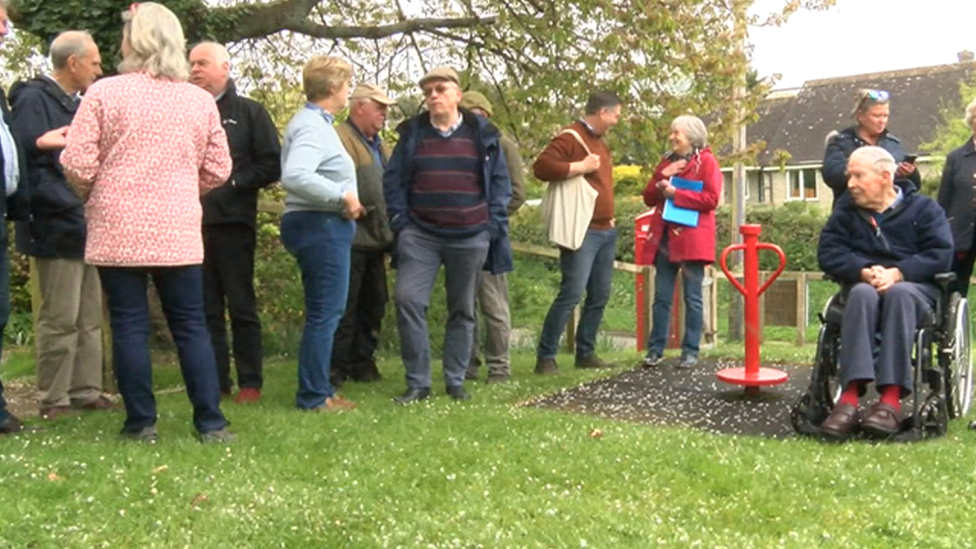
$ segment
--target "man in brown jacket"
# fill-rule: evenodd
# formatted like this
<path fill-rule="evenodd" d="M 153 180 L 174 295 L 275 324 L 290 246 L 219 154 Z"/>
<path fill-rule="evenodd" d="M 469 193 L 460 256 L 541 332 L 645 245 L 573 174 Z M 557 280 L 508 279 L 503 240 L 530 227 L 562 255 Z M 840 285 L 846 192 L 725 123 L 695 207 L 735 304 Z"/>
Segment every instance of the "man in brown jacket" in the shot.
<path fill-rule="evenodd" d="M 388 297 L 385 258 L 394 237 L 389 227 L 383 193 L 383 173 L 390 154 L 379 134 L 384 125 L 389 106 L 395 103 L 378 86 L 364 83 L 357 86 L 349 98 L 349 118 L 336 128 L 341 141 L 355 164 L 359 199 L 366 213 L 358 219 L 351 255 L 349 292 L 346 309 L 335 334 L 332 359 L 331 384 L 339 386 L 348 379 L 363 382 L 378 381 L 381 376 L 376 366 L 374 356 Z"/>
<path fill-rule="evenodd" d="M 489 272 L 481 271 L 478 276 L 476 297 L 479 302 L 484 331 L 484 359 L 488 370 L 487 383 L 506 382 L 510 377 L 509 349 L 511 329 L 507 273 L 493 274 Z M 524 167 L 518 145 L 509 137 L 502 132 L 499 142 L 507 163 L 508 172 L 511 182 L 511 198 L 507 210 L 510 218 L 525 201 Z M 492 116 L 493 108 L 489 100 L 478 91 L 465 91 L 459 106 L 487 119 Z M 480 346 L 480 329 L 476 321 L 471 356 L 465 379 L 477 379 L 479 366 L 478 353 Z"/>
<path fill-rule="evenodd" d="M 585 289 L 587 295 L 577 327 L 575 346 L 576 352 L 575 365 L 579 368 L 599 368 L 611 366 L 595 356 L 596 335 L 610 294 L 617 232 L 614 226 L 614 203 L 611 152 L 601 137 L 618 122 L 621 110 L 621 100 L 614 92 L 602 91 L 590 94 L 586 105 L 584 117 L 568 126 L 555 137 L 533 164 L 535 177 L 552 184 L 558 184 L 567 179 L 581 174 L 598 193 L 591 222 L 582 245 L 577 251 L 560 248 L 560 267 L 562 276 L 559 291 L 546 317 L 537 349 L 536 374 L 556 374 L 559 370 L 555 360 L 561 335 Z M 570 133 L 565 130 L 576 132 L 585 144 L 586 148 Z"/>

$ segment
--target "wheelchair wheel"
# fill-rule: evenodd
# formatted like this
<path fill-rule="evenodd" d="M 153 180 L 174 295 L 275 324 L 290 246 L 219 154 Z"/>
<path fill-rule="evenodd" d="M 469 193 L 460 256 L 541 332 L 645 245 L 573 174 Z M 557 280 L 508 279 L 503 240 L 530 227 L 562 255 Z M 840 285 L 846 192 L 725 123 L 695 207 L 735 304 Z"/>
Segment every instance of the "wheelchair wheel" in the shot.
<path fill-rule="evenodd" d="M 951 297 L 948 310 L 949 314 L 948 323 L 947 344 L 942 347 L 947 359 L 946 378 L 946 388 L 949 419 L 965 416 L 969 411 L 972 403 L 973 391 L 973 367 L 971 357 L 971 339 L 968 302 L 958 294 L 954 293 Z"/>

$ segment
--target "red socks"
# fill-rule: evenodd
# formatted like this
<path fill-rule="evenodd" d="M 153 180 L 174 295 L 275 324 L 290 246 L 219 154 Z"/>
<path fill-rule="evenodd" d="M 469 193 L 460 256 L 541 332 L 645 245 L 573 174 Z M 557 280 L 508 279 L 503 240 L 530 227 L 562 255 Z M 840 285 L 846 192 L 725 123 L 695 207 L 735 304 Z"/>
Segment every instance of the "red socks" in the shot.
<path fill-rule="evenodd" d="M 851 381 L 842 393 L 838 402 L 838 404 L 850 404 L 856 408 L 859 403 L 859 395 L 862 383 L 858 381 Z"/>
<path fill-rule="evenodd" d="M 897 385 L 887 385 L 881 389 L 881 395 L 879 401 L 892 407 L 896 411 L 900 411 L 900 407 L 901 387 Z"/>

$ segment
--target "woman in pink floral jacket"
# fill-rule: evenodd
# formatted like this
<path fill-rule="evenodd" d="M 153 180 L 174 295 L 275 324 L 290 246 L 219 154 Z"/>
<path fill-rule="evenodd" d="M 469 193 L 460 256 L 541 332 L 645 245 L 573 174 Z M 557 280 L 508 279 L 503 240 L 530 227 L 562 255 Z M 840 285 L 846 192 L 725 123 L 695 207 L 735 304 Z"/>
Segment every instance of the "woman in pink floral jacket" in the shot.
<path fill-rule="evenodd" d="M 122 436 L 148 441 L 156 440 L 156 413 L 149 348 L 150 324 L 146 291 L 149 276 L 153 279 L 179 353 L 182 372 L 194 411 L 194 423 L 203 442 L 233 439 L 219 407 L 219 389 L 213 352 L 204 319 L 202 293 L 201 195 L 227 181 L 232 167 L 227 141 L 212 95 L 186 82 L 188 75 L 183 32 L 178 19 L 170 10 L 156 3 L 141 3 L 124 13 L 121 75 L 97 82 L 89 88 L 69 130 L 61 160 L 67 177 L 86 204 L 88 231 L 85 260 L 98 267 L 111 317 L 114 366 L 127 414 Z"/>

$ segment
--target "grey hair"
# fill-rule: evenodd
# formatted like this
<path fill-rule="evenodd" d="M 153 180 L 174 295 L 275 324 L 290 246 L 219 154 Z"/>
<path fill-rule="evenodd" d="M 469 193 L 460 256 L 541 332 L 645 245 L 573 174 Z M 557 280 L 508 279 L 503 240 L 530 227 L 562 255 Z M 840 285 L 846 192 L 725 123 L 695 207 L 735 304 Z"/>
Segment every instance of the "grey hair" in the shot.
<path fill-rule="evenodd" d="M 94 39 L 88 32 L 82 31 L 65 31 L 60 34 L 52 41 L 50 49 L 50 57 L 52 65 L 55 70 L 61 70 L 67 67 L 69 58 L 73 56 L 78 57 L 82 57 L 89 52 L 89 48 L 94 44 Z"/>
<path fill-rule="evenodd" d="M 189 68 L 185 52 L 186 41 L 180 22 L 174 13 L 162 5 L 152 2 L 139 3 L 134 12 L 130 9 L 122 14 L 124 25 L 123 35 L 131 47 L 130 55 L 119 64 L 119 73 L 126 73 L 144 71 L 154 77 L 177 81 L 186 81 L 189 76 Z"/>
<path fill-rule="evenodd" d="M 689 141 L 693 147 L 699 149 L 704 148 L 707 144 L 707 128 L 701 119 L 695 116 L 689 115 L 682 115 L 674 119 L 671 125 L 671 129 L 681 131 Z"/>
<path fill-rule="evenodd" d="M 889 179 L 893 179 L 897 168 L 897 164 L 893 156 L 883 148 L 874 146 L 869 146 L 856 149 L 851 155 L 849 159 L 849 164 L 856 159 L 858 159 L 870 165 L 877 174 L 886 173 L 890 175 Z"/>
<path fill-rule="evenodd" d="M 211 41 L 204 41 L 194 45 L 191 51 L 201 46 L 206 46 L 211 48 L 214 50 L 217 63 L 230 63 L 230 56 L 226 47 L 222 44 Z"/>
<path fill-rule="evenodd" d="M 976 119 L 976 98 L 974 98 L 967 106 L 965 110 L 965 122 L 967 127 L 971 129 L 973 127 L 974 119 Z"/>

